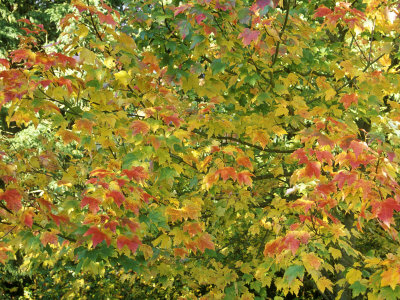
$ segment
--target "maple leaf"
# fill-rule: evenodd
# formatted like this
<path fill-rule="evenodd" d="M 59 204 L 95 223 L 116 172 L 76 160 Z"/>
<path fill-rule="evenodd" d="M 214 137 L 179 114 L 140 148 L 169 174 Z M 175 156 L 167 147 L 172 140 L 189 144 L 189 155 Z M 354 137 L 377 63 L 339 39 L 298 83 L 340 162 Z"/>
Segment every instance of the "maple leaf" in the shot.
<path fill-rule="evenodd" d="M 271 0 L 257 0 L 256 3 L 259 9 L 262 10 L 263 10 L 265 6 L 269 6 L 273 7 L 273 4 Z"/>
<path fill-rule="evenodd" d="M 357 178 L 357 174 L 353 173 L 348 173 L 344 171 L 342 171 L 335 175 L 333 181 L 338 183 L 338 188 L 341 190 L 346 182 L 348 186 L 350 186 L 355 182 Z"/>
<path fill-rule="evenodd" d="M 137 236 L 134 236 L 130 238 L 123 235 L 119 235 L 117 239 L 117 247 L 120 249 L 122 249 L 125 245 L 130 249 L 132 253 L 135 253 L 138 247 L 142 244 L 140 240 Z"/>
<path fill-rule="evenodd" d="M 199 237 L 196 241 L 198 249 L 203 253 L 204 253 L 205 249 L 207 249 L 214 250 L 215 248 L 214 244 L 212 241 L 212 237 L 207 233 L 205 233 Z"/>
<path fill-rule="evenodd" d="M 180 209 L 176 209 L 171 207 L 167 207 L 165 213 L 169 216 L 170 216 L 172 222 L 181 221 L 183 218 L 182 214 L 182 210 Z"/>
<path fill-rule="evenodd" d="M 100 229 L 95 226 L 92 226 L 87 230 L 83 236 L 87 236 L 92 235 L 92 239 L 93 247 L 94 248 L 100 243 L 105 240 L 108 246 L 111 244 L 111 240 L 109 236 L 101 231 Z"/>
<path fill-rule="evenodd" d="M 177 127 L 180 127 L 180 125 L 182 121 L 183 120 L 179 118 L 177 113 L 174 114 L 169 116 L 164 115 L 160 116 L 162 117 L 164 122 L 168 125 L 172 123 Z"/>
<path fill-rule="evenodd" d="M 10 68 L 10 64 L 8 60 L 4 59 L 0 59 L 0 64 L 7 68 L 7 69 Z"/>
<path fill-rule="evenodd" d="M 189 233 L 192 237 L 201 232 L 202 232 L 202 229 L 200 224 L 196 222 L 193 223 L 185 224 L 183 228 L 183 230 Z"/>
<path fill-rule="evenodd" d="M 182 258 L 182 259 L 185 258 L 185 257 L 188 253 L 186 249 L 182 248 L 175 248 L 174 251 L 174 256 L 176 257 L 178 256 Z"/>
<path fill-rule="evenodd" d="M 321 260 L 313 253 L 306 253 L 302 255 L 302 258 L 303 264 L 307 270 L 309 272 L 313 270 L 319 270 L 319 269 L 321 265 Z"/>
<path fill-rule="evenodd" d="M 305 175 L 309 177 L 313 177 L 314 176 L 317 178 L 321 177 L 320 176 L 320 168 L 321 166 L 319 162 L 308 162 L 305 169 Z"/>
<path fill-rule="evenodd" d="M 252 30 L 248 28 L 245 28 L 242 33 L 239 34 L 239 38 L 242 38 L 243 44 L 246 46 L 250 45 L 251 43 L 252 42 L 258 39 L 258 37 L 260 34 L 260 32 L 256 30 Z"/>
<path fill-rule="evenodd" d="M 217 176 L 218 179 L 219 175 L 225 183 L 229 178 L 231 178 L 235 181 L 237 177 L 237 175 L 235 169 L 232 167 L 224 167 L 216 171 L 215 176 Z"/>
<path fill-rule="evenodd" d="M 380 201 L 376 201 L 372 203 L 372 213 L 380 219 L 383 223 L 389 227 L 391 226 L 389 225 L 394 223 L 393 218 L 393 212 L 396 211 L 400 211 L 400 203 L 394 199 L 390 197 L 391 198 L 388 198 L 382 202 Z"/>
<path fill-rule="evenodd" d="M 63 139 L 64 144 L 68 144 L 74 141 L 78 143 L 82 140 L 71 131 L 69 130 L 61 129 L 55 134 Z"/>
<path fill-rule="evenodd" d="M 122 170 L 122 174 L 126 175 L 131 181 L 132 179 L 139 183 L 144 181 L 144 180 L 148 179 L 148 174 L 147 174 L 142 166 L 137 166 L 139 167 L 132 167 L 130 170 L 126 169 Z"/>
<path fill-rule="evenodd" d="M 22 216 L 22 220 L 24 224 L 30 228 L 32 228 L 33 224 L 33 218 L 34 214 L 33 211 L 29 210 L 28 210 L 24 212 Z"/>
<path fill-rule="evenodd" d="M 58 226 L 62 225 L 61 224 L 61 223 L 65 223 L 69 222 L 69 218 L 67 216 L 63 215 L 57 215 L 50 213 L 49 214 L 50 216 L 57 225 Z"/>
<path fill-rule="evenodd" d="M 400 273 L 398 268 L 388 268 L 388 269 L 384 271 L 381 275 L 381 285 L 382 287 L 386 286 L 390 286 L 394 291 L 398 284 L 400 284 Z"/>
<path fill-rule="evenodd" d="M 135 135 L 139 134 L 139 133 L 143 135 L 147 134 L 149 132 L 150 128 L 147 123 L 139 120 L 137 120 L 132 122 L 131 127 L 134 130 L 132 131 L 133 135 Z"/>
<path fill-rule="evenodd" d="M 351 148 L 356 156 L 357 159 L 359 156 L 363 151 L 363 150 L 368 148 L 368 145 L 367 147 L 366 143 L 354 140 L 350 142 L 349 148 Z"/>
<path fill-rule="evenodd" d="M 17 189 L 10 189 L 0 194 L 0 200 L 5 200 L 7 208 L 13 211 L 18 211 L 22 208 L 22 204 L 21 202 L 22 196 Z"/>
<path fill-rule="evenodd" d="M 253 167 L 251 162 L 249 158 L 249 157 L 246 156 L 242 156 L 236 159 L 237 164 L 245 167 L 251 170 L 253 170 Z"/>
<path fill-rule="evenodd" d="M 300 148 L 298 149 L 292 153 L 292 157 L 297 158 L 301 164 L 307 164 L 309 161 L 305 151 L 304 148 Z"/>
<path fill-rule="evenodd" d="M 340 100 L 341 103 L 343 103 L 345 108 L 348 109 L 350 107 L 352 103 L 356 103 L 358 102 L 358 98 L 356 94 L 347 94 L 343 96 L 342 97 Z"/>
<path fill-rule="evenodd" d="M 114 201 L 117 206 L 120 207 L 123 202 L 125 201 L 125 197 L 120 191 L 114 190 L 109 192 L 108 192 L 106 196 L 109 197 L 113 198 Z"/>
<path fill-rule="evenodd" d="M 101 23 L 105 23 L 113 26 L 114 28 L 117 24 L 116 22 L 113 18 L 111 14 L 108 14 L 106 15 L 101 12 L 97 11 L 96 13 L 98 16 Z"/>
<path fill-rule="evenodd" d="M 247 171 L 244 171 L 237 173 L 237 180 L 239 184 L 244 184 L 250 186 L 252 186 L 252 181 L 251 177 L 254 176 L 253 174 Z"/>
<path fill-rule="evenodd" d="M 315 17 L 323 17 L 332 13 L 332 10 L 323 5 L 320 6 L 320 7 L 316 9 L 314 16 Z"/>
<path fill-rule="evenodd" d="M 51 232 L 46 231 L 41 234 L 41 236 L 40 240 L 43 246 L 45 246 L 50 243 L 50 244 L 57 245 L 58 245 L 58 239 L 57 235 Z"/>
<path fill-rule="evenodd" d="M 283 240 L 282 242 L 285 246 L 285 248 L 291 250 L 291 251 L 294 256 L 296 252 L 300 245 L 300 241 L 296 238 L 295 234 L 291 233 L 289 233 Z"/>
<path fill-rule="evenodd" d="M 195 18 L 195 19 L 197 23 L 198 24 L 200 25 L 203 20 L 206 19 L 206 15 L 202 13 L 201 14 L 197 14 Z"/>
<path fill-rule="evenodd" d="M 81 201 L 81 208 L 83 208 L 87 205 L 89 206 L 89 210 L 94 214 L 96 214 L 99 210 L 99 204 L 102 202 L 98 199 L 93 197 L 89 197 L 85 196 Z"/>
<path fill-rule="evenodd" d="M 327 184 L 319 184 L 316 189 L 319 192 L 326 198 L 330 193 L 335 193 L 336 191 L 336 187 L 334 183 L 332 182 L 331 182 Z"/>

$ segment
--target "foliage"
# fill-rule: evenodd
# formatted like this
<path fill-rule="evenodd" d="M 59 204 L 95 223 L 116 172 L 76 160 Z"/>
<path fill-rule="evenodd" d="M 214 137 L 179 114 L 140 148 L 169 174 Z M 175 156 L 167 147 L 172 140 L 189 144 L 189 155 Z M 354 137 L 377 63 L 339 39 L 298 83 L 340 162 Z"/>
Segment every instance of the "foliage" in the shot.
<path fill-rule="evenodd" d="M 0 101 L 4 115 L 1 143 L 0 261 L 18 277 L 35 278 L 24 288 L 27 296 L 44 295 L 47 286 L 51 286 L 53 294 L 66 297 L 95 297 L 97 292 L 112 297 L 208 299 L 260 299 L 295 296 L 300 298 L 343 299 L 366 297 L 373 299 L 400 299 L 398 213 L 400 209 L 399 176 L 399 30 L 398 7 L 395 1 L 368 0 L 346 2 L 322 1 L 221 1 L 127 1 L 120 13 L 102 2 L 97 5 L 76 0 L 71 13 L 60 20 L 64 48 L 58 52 L 40 46 L 36 38 L 47 31 L 29 21 L 27 34 L 20 41 L 20 47 L 0 62 Z"/>

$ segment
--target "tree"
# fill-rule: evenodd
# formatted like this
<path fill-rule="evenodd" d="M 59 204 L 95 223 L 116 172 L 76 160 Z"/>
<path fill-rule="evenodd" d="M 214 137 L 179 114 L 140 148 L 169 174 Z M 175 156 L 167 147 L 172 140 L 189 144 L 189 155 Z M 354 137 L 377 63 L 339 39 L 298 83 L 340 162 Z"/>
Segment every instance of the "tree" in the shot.
<path fill-rule="evenodd" d="M 30 30 L 7 59 L 2 59 L 0 100 L 7 113 L 7 127 L 12 121 L 18 130 L 3 131 L 1 143 L 0 261 L 8 266 L 20 260 L 19 268 L 25 275 L 42 274 L 25 289 L 41 294 L 39 280 L 53 285 L 56 293 L 90 295 L 97 290 L 125 298 L 133 288 L 133 297 L 170 298 L 248 299 L 295 295 L 301 298 L 342 299 L 367 296 L 373 299 L 395 299 L 400 297 L 398 214 L 400 207 L 398 176 L 399 156 L 398 27 L 397 4 L 393 1 L 241 1 L 139 1 L 124 5 L 123 15 L 104 3 L 97 5 L 74 1 L 74 11 L 61 19 L 62 38 L 67 43 L 60 52 L 35 48 L 37 35 L 46 30 L 28 21 Z"/>

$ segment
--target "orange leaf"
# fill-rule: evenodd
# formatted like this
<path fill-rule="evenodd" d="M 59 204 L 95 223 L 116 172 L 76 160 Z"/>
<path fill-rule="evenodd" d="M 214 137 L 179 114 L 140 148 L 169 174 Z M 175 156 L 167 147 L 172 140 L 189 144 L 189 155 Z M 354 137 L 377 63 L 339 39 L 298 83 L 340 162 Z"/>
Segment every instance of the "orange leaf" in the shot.
<path fill-rule="evenodd" d="M 200 224 L 196 222 L 195 223 L 191 223 L 187 224 L 184 225 L 183 230 L 189 233 L 192 237 L 201 232 L 202 232 L 202 229 Z"/>
<path fill-rule="evenodd" d="M 224 167 L 224 168 L 217 170 L 218 171 L 214 174 L 217 176 L 217 179 L 219 174 L 225 183 L 229 178 L 232 178 L 232 180 L 236 180 L 237 176 L 235 169 L 232 167 Z"/>
<path fill-rule="evenodd" d="M 203 253 L 204 253 L 205 249 L 209 249 L 214 250 L 215 248 L 214 244 L 211 239 L 211 237 L 208 233 L 204 233 L 201 237 L 198 238 L 196 242 L 197 242 L 197 246 L 199 250 Z"/>
<path fill-rule="evenodd" d="M 381 286 L 389 286 L 394 290 L 399 283 L 400 285 L 400 274 L 398 268 L 389 268 L 388 270 L 384 271 L 381 275 Z"/>
<path fill-rule="evenodd" d="M 253 170 L 253 167 L 251 162 L 249 158 L 245 156 L 241 156 L 243 157 L 240 157 L 236 160 L 237 164 L 245 167 L 251 170 Z"/>
<path fill-rule="evenodd" d="M 58 244 L 58 238 L 56 234 L 49 232 L 43 232 L 40 239 L 43 246 L 45 246 L 50 243 L 56 245 Z"/>
<path fill-rule="evenodd" d="M 341 104 L 342 102 L 344 106 L 347 110 L 349 108 L 352 103 L 356 103 L 358 102 L 358 98 L 356 94 L 347 94 L 343 96 L 342 97 L 340 100 Z"/>
<path fill-rule="evenodd" d="M 239 184 L 244 184 L 250 186 L 252 186 L 252 181 L 251 176 L 255 176 L 253 174 L 247 171 L 243 171 L 237 174 L 237 179 Z"/>
<path fill-rule="evenodd" d="M 319 162 L 308 162 L 306 167 L 305 170 L 305 175 L 309 177 L 313 177 L 314 176 L 317 178 L 321 177 L 320 176 L 320 168 L 321 166 Z"/>

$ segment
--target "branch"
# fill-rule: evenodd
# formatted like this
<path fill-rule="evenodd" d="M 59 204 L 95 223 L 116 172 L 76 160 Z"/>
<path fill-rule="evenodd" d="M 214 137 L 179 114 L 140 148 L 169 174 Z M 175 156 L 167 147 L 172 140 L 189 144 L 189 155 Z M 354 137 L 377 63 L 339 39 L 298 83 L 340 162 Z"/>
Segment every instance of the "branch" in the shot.
<path fill-rule="evenodd" d="M 271 66 L 271 67 L 276 63 L 280 45 L 281 38 L 286 28 L 287 23 L 289 14 L 290 6 L 290 0 L 287 0 L 287 5 L 285 18 L 283 26 L 279 34 L 279 39 L 277 43 L 275 55 L 274 54 L 273 60 Z"/>

